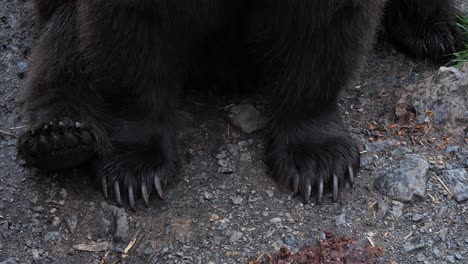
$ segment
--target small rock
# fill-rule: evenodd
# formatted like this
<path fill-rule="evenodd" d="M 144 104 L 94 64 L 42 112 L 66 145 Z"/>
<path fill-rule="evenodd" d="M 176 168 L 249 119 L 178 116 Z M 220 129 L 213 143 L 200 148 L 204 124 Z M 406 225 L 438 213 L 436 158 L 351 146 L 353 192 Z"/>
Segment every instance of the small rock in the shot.
<path fill-rule="evenodd" d="M 32 249 L 31 251 L 33 259 L 36 262 L 40 262 L 41 258 L 41 257 L 37 249 Z"/>
<path fill-rule="evenodd" d="M 416 154 L 407 154 L 404 159 L 400 161 L 396 167 L 392 167 L 382 172 L 374 182 L 374 185 L 384 194 L 396 200 L 403 201 L 409 201 L 413 200 L 413 196 L 425 197 L 427 174 L 429 167 L 429 163 Z"/>
<path fill-rule="evenodd" d="M 343 208 L 341 208 L 338 213 L 336 217 L 336 226 L 341 226 L 346 224 L 346 218 L 345 209 Z"/>
<path fill-rule="evenodd" d="M 52 225 L 52 226 L 56 227 L 60 225 L 61 221 L 59 217 L 55 216 L 54 218 L 53 216 Z"/>
<path fill-rule="evenodd" d="M 251 154 L 249 153 L 242 153 L 240 159 L 242 161 L 250 162 L 252 159 Z"/>
<path fill-rule="evenodd" d="M 0 264 L 17 264 L 16 259 L 14 257 L 10 257 L 5 260 L 3 261 L 0 261 Z"/>
<path fill-rule="evenodd" d="M 443 178 L 445 182 L 449 187 L 453 194 L 456 195 L 460 193 L 468 192 L 468 173 L 466 169 L 451 169 L 453 170 L 448 170 L 444 172 Z M 463 197 L 463 195 L 460 196 Z"/>
<path fill-rule="evenodd" d="M 20 78 L 23 78 L 24 77 L 26 72 L 27 72 L 29 64 L 25 61 L 21 61 L 17 63 L 17 73 Z"/>
<path fill-rule="evenodd" d="M 230 237 L 230 242 L 235 242 L 239 240 L 241 237 L 242 239 L 243 233 L 238 231 L 233 231 Z"/>
<path fill-rule="evenodd" d="M 29 199 L 30 202 L 34 204 L 37 204 L 38 200 L 39 202 L 39 197 L 37 197 L 37 194 L 32 194 L 34 195 L 30 198 Z"/>
<path fill-rule="evenodd" d="M 264 192 L 266 192 L 269 197 L 269 198 L 273 198 L 274 194 L 273 190 L 267 190 Z"/>
<path fill-rule="evenodd" d="M 34 212 L 40 213 L 44 211 L 44 207 L 40 206 L 34 206 L 32 209 L 33 213 Z"/>
<path fill-rule="evenodd" d="M 227 158 L 227 155 L 225 151 L 223 151 L 221 152 L 215 156 L 216 159 L 221 160 Z"/>
<path fill-rule="evenodd" d="M 61 234 L 57 231 L 50 231 L 45 234 L 44 239 L 46 241 L 53 241 L 60 240 L 61 238 Z"/>
<path fill-rule="evenodd" d="M 460 146 L 452 145 L 448 145 L 446 148 L 446 153 L 449 154 L 453 155 L 459 153 L 461 149 L 461 147 Z"/>
<path fill-rule="evenodd" d="M 419 236 L 414 236 L 406 241 L 403 246 L 404 250 L 407 252 L 409 252 L 418 249 L 423 248 L 427 245 L 426 244 L 423 238 L 424 237 Z"/>
<path fill-rule="evenodd" d="M 464 191 L 466 192 L 459 192 L 454 195 L 455 196 L 455 200 L 459 203 L 460 203 L 464 202 L 468 200 L 468 191 Z"/>
<path fill-rule="evenodd" d="M 126 242 L 126 240 L 128 237 L 129 226 L 127 216 L 125 209 L 116 207 L 114 206 L 110 206 L 111 209 L 112 207 L 114 217 L 115 219 L 115 224 L 114 241 L 118 243 Z"/>
<path fill-rule="evenodd" d="M 414 213 L 412 217 L 412 219 L 413 221 L 418 222 L 424 218 L 424 215 L 416 213 Z"/>
<path fill-rule="evenodd" d="M 66 220 L 66 224 L 68 229 L 70 233 L 74 233 L 77 227 L 77 223 L 78 219 L 77 220 L 77 215 L 76 213 L 72 213 Z"/>
<path fill-rule="evenodd" d="M 239 205 L 242 204 L 243 200 L 244 199 L 240 196 L 233 196 L 232 198 L 231 196 L 231 200 L 235 205 Z"/>
<path fill-rule="evenodd" d="M 450 263 L 455 263 L 455 257 L 450 255 L 446 257 L 446 260 Z"/>
<path fill-rule="evenodd" d="M 213 195 L 210 193 L 205 191 L 203 195 L 204 199 L 209 200 L 213 199 Z"/>
<path fill-rule="evenodd" d="M 272 218 L 269 222 L 273 224 L 274 224 L 278 223 L 282 221 L 282 219 L 278 217 L 274 218 Z"/>
<path fill-rule="evenodd" d="M 400 202 L 396 201 L 392 201 L 392 210 L 391 212 L 395 219 L 399 219 L 403 212 L 403 210 L 404 204 Z"/>
<path fill-rule="evenodd" d="M 390 206 L 385 199 L 380 200 L 377 205 L 378 206 L 377 217 L 381 219 L 385 217 L 390 210 Z"/>
<path fill-rule="evenodd" d="M 247 104 L 238 105 L 231 108 L 229 117 L 234 125 L 240 127 L 244 133 L 251 133 L 262 128 L 265 124 L 265 123 L 261 116 L 260 112 L 251 105 Z"/>
<path fill-rule="evenodd" d="M 219 220 L 219 216 L 216 214 L 211 214 L 210 219 L 208 219 L 212 222 L 218 220 Z"/>
<path fill-rule="evenodd" d="M 289 233 L 287 233 L 284 238 L 284 240 L 283 238 L 285 244 L 291 246 L 295 244 L 296 243 L 296 239 L 295 239 L 294 235 L 293 235 Z"/>
<path fill-rule="evenodd" d="M 239 147 L 235 144 L 228 144 L 226 147 L 227 151 L 231 154 L 232 157 L 238 157 L 240 154 Z"/>

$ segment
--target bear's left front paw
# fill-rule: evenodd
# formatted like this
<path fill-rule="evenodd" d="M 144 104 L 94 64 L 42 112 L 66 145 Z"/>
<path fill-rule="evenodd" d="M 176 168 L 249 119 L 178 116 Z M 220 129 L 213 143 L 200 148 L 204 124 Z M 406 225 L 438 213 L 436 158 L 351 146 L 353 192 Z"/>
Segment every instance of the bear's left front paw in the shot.
<path fill-rule="evenodd" d="M 313 129 L 309 128 L 307 133 L 293 133 L 289 132 L 275 133 L 271 139 L 267 152 L 267 164 L 269 167 L 271 176 L 283 186 L 291 186 L 293 190 L 294 194 L 299 194 L 303 197 L 305 204 L 309 201 L 312 195 L 312 189 L 316 188 L 318 201 L 321 202 L 323 196 L 324 188 L 328 188 L 332 190 L 333 196 L 333 201 L 337 202 L 339 188 L 348 182 L 351 187 L 353 184 L 354 176 L 359 170 L 360 153 L 356 143 L 349 136 L 345 130 L 331 130 Z"/>

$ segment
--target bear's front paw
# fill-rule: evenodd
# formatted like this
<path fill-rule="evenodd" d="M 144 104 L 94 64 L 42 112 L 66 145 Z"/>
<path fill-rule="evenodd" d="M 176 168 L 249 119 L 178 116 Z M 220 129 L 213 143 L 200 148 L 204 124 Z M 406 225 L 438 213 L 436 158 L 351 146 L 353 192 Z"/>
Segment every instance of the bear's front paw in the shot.
<path fill-rule="evenodd" d="M 19 156 L 25 160 L 26 164 L 43 169 L 52 170 L 56 170 L 67 169 L 77 167 L 89 161 L 95 154 L 95 137 L 90 129 L 84 124 L 66 118 L 61 121 L 44 123 L 38 127 L 27 131 L 20 136 L 18 140 L 17 148 Z"/>
<path fill-rule="evenodd" d="M 295 194 L 300 194 L 306 204 L 310 199 L 315 188 L 318 200 L 320 203 L 325 189 L 331 189 L 333 194 L 333 201 L 337 202 L 339 188 L 343 186 L 348 182 L 351 187 L 353 184 L 354 178 L 359 169 L 359 161 L 360 155 L 358 147 L 343 128 L 336 129 L 324 126 L 308 126 L 305 130 L 291 129 L 283 131 L 276 131 L 272 137 L 267 150 L 267 164 L 269 167 L 271 176 L 283 186 L 290 186 Z"/>

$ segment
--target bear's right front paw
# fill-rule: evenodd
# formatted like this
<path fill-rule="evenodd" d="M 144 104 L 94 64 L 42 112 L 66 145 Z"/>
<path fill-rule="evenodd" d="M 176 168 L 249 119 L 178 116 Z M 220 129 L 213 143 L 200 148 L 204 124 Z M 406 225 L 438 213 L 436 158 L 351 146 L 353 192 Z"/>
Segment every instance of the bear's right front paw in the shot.
<path fill-rule="evenodd" d="M 79 122 L 74 122 L 68 119 L 62 120 L 64 121 L 45 123 L 37 128 L 27 131 L 19 137 L 18 142 L 17 149 L 19 156 L 25 160 L 27 164 L 38 168 L 50 170 L 59 170 L 77 167 L 89 161 L 95 154 L 95 138 L 92 132 Z"/>

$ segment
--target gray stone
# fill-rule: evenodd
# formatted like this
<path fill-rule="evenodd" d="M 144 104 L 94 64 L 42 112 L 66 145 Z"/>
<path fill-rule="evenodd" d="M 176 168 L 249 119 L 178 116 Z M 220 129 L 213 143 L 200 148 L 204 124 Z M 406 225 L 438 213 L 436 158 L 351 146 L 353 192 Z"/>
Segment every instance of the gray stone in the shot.
<path fill-rule="evenodd" d="M 463 191 L 465 192 L 459 192 L 454 195 L 455 199 L 458 203 L 460 203 L 464 202 L 468 200 L 468 191 Z"/>
<path fill-rule="evenodd" d="M 61 239 L 62 238 L 61 234 L 57 231 L 50 231 L 45 234 L 44 239 L 46 241 L 56 241 Z"/>
<path fill-rule="evenodd" d="M 395 166 L 393 166 L 381 172 L 374 182 L 374 185 L 384 194 L 396 200 L 403 201 L 412 201 L 414 196 L 423 197 L 425 196 L 427 176 L 427 173 L 429 169 L 429 163 L 416 154 L 408 154 Z"/>
<path fill-rule="evenodd" d="M 249 104 L 244 104 L 240 105 L 234 106 L 230 109 L 231 114 L 229 116 L 233 124 L 241 128 L 243 132 L 247 133 L 251 133 L 264 127 L 265 123 L 259 111 Z"/>
<path fill-rule="evenodd" d="M 336 226 L 341 226 L 346 224 L 346 216 L 345 209 L 343 208 L 341 208 L 338 213 L 336 217 L 336 222 L 335 220 Z"/>
<path fill-rule="evenodd" d="M 450 255 L 446 257 L 446 260 L 450 263 L 455 263 L 455 257 Z"/>
<path fill-rule="evenodd" d="M 412 217 L 412 220 L 416 222 L 417 222 L 421 221 L 424 217 L 424 215 L 416 213 L 414 213 Z"/>
<path fill-rule="evenodd" d="M 391 212 L 395 219 L 399 219 L 403 213 L 403 210 L 404 204 L 400 202 L 396 201 L 392 201 L 392 210 Z"/>
<path fill-rule="evenodd" d="M 231 196 L 231 200 L 235 205 L 239 205 L 242 204 L 243 200 L 244 199 L 240 196 L 233 196 L 232 198 Z"/>
<path fill-rule="evenodd" d="M 443 179 L 450 189 L 455 196 L 460 193 L 463 193 L 468 191 L 468 173 L 466 169 L 455 169 L 451 170 L 446 170 L 444 174 L 443 175 Z"/>
<path fill-rule="evenodd" d="M 71 215 L 66 219 L 66 223 L 67 227 L 70 232 L 70 233 L 74 233 L 77 227 L 78 220 L 77 218 L 77 214 L 75 213 L 71 213 Z"/>
<path fill-rule="evenodd" d="M 390 147 L 399 146 L 399 141 L 394 139 L 390 140 L 382 140 L 370 143 L 365 144 L 365 150 L 371 153 L 375 153 L 380 152 Z"/>
<path fill-rule="evenodd" d="M 278 223 L 282 221 L 282 219 L 278 217 L 274 218 L 273 217 L 270 221 L 270 223 L 274 224 Z"/>
<path fill-rule="evenodd" d="M 407 252 L 409 252 L 417 249 L 424 248 L 426 245 L 426 243 L 422 236 L 414 236 L 407 240 L 403 245 L 404 250 Z"/>
<path fill-rule="evenodd" d="M 118 243 L 126 242 L 128 235 L 129 228 L 127 215 L 125 211 L 125 209 L 116 207 L 114 206 L 110 206 L 111 210 L 112 209 L 115 220 L 115 224 L 114 241 Z"/>
<path fill-rule="evenodd" d="M 6 260 L 2 261 L 0 261 L 0 264 L 15 264 L 17 263 L 15 258 L 13 257 L 8 257 Z"/>
<path fill-rule="evenodd" d="M 296 243 L 296 239 L 295 239 L 294 235 L 293 235 L 289 233 L 287 233 L 284 238 L 284 240 L 283 238 L 285 244 L 291 246 L 295 244 Z"/>
<path fill-rule="evenodd" d="M 239 240 L 241 237 L 242 239 L 243 233 L 238 231 L 233 231 L 231 234 L 230 238 L 230 242 L 235 242 Z"/>

